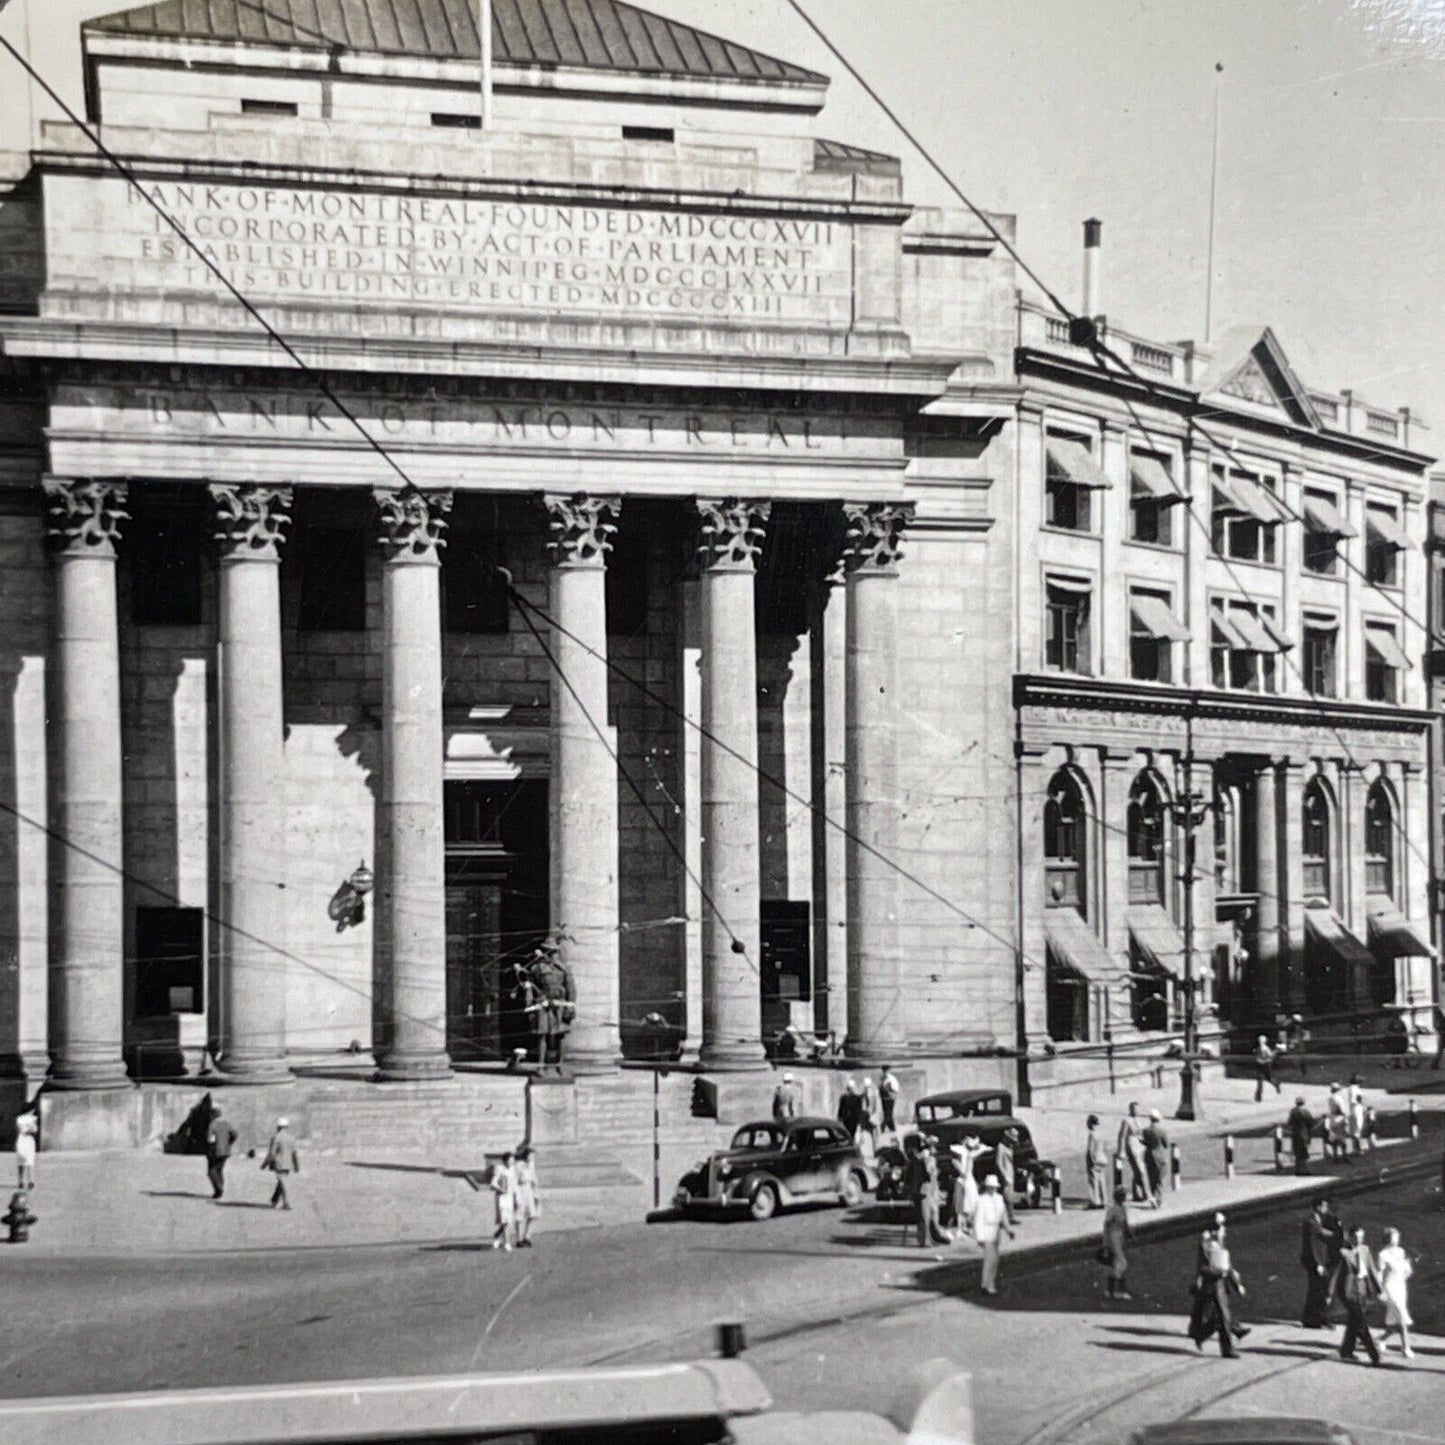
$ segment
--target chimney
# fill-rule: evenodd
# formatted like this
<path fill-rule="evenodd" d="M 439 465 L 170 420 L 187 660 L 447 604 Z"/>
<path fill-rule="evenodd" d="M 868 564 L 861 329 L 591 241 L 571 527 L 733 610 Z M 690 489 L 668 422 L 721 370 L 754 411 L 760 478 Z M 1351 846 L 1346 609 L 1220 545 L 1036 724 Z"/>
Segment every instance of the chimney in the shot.
<path fill-rule="evenodd" d="M 1101 279 L 1101 257 L 1100 246 L 1102 222 L 1095 218 L 1089 218 L 1084 224 L 1083 316 L 1097 320 L 1102 316 L 1100 287 Z"/>

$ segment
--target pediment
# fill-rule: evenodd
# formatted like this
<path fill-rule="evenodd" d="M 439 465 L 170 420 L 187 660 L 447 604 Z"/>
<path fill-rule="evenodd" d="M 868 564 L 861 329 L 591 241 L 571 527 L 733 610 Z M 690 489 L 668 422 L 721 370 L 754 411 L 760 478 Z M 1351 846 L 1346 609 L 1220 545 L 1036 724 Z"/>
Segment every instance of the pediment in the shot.
<path fill-rule="evenodd" d="M 1279 341 L 1270 329 L 1239 328 L 1225 336 L 1217 348 L 1215 359 L 1201 389 L 1201 396 L 1212 396 L 1236 406 L 1243 402 L 1245 409 L 1275 414 L 1277 418 L 1316 430 L 1321 429 L 1320 417 L 1303 384 L 1298 380 Z"/>

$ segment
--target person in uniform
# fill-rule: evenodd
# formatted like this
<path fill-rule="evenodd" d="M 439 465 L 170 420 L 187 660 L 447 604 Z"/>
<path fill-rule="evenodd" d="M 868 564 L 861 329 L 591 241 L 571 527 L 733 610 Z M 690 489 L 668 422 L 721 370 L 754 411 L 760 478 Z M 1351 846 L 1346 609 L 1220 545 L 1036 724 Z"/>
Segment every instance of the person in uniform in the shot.
<path fill-rule="evenodd" d="M 550 937 L 539 946 L 527 970 L 533 996 L 527 1005 L 537 1043 L 537 1064 L 559 1066 L 562 1062 L 564 1041 L 575 1015 L 576 992 L 573 976 L 561 957 L 560 945 Z"/>

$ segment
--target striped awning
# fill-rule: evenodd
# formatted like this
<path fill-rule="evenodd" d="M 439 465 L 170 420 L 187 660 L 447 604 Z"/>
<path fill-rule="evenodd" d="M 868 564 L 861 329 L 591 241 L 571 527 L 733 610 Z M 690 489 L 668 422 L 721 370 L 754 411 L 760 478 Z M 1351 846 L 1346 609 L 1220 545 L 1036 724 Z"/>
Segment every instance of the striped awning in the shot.
<path fill-rule="evenodd" d="M 1437 950 L 1430 944 L 1428 925 L 1411 919 L 1394 909 L 1383 909 L 1370 913 L 1367 920 L 1370 945 L 1377 955 L 1388 958 L 1415 957 L 1437 957 Z"/>
<path fill-rule="evenodd" d="M 1048 949 L 1060 963 L 1092 982 L 1107 983 L 1119 978 L 1121 969 L 1084 919 L 1072 908 L 1053 908 L 1045 915 L 1045 930 Z"/>
<path fill-rule="evenodd" d="M 1185 973 L 1185 942 L 1181 932 L 1161 905 L 1136 905 L 1128 910 L 1128 925 L 1131 939 L 1142 958 L 1154 968 L 1178 978 L 1183 978 Z"/>
<path fill-rule="evenodd" d="M 1373 965 L 1375 958 L 1369 949 L 1347 929 L 1342 920 L 1326 905 L 1307 906 L 1304 910 L 1304 921 L 1307 936 L 1331 953 L 1341 962 L 1351 967 L 1367 967 Z"/>
<path fill-rule="evenodd" d="M 1045 446 L 1049 462 L 1060 471 L 1076 486 L 1099 490 L 1112 489 L 1112 483 L 1085 446 L 1081 443 L 1068 438 L 1049 437 Z"/>

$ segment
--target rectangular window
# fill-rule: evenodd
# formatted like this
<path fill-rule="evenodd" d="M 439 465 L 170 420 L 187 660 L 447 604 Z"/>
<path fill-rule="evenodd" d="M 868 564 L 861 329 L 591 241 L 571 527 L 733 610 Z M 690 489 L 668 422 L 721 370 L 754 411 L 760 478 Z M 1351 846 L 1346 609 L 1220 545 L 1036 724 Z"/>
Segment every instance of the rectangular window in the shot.
<path fill-rule="evenodd" d="M 673 128 L 638 125 L 623 125 L 622 130 L 623 138 L 627 140 L 668 143 L 672 143 L 676 137 Z"/>
<path fill-rule="evenodd" d="M 246 115 L 262 115 L 282 117 L 296 117 L 298 113 L 298 103 L 277 100 L 250 98 L 242 98 L 241 103 L 241 114 Z"/>
<path fill-rule="evenodd" d="M 366 630 L 366 566 L 367 534 L 362 528 L 327 525 L 297 525 L 285 556 L 299 574 L 300 584 L 298 627 L 301 632 Z"/>
<path fill-rule="evenodd" d="M 1045 659 L 1046 667 L 1056 671 L 1088 674 L 1092 668 L 1089 627 L 1091 597 L 1088 584 L 1060 578 L 1048 578 L 1046 585 L 1046 638 Z"/>
<path fill-rule="evenodd" d="M 648 535 L 644 532 L 623 527 L 615 535 L 611 554 L 608 558 L 605 585 L 605 608 L 608 636 L 635 636 L 646 632 L 648 619 Z"/>
<path fill-rule="evenodd" d="M 1130 677 L 1137 679 L 1170 684 L 1174 679 L 1174 645 L 1188 642 L 1188 631 L 1173 613 L 1170 594 L 1166 591 L 1135 589 L 1130 592 Z"/>
<path fill-rule="evenodd" d="M 1394 587 L 1400 585 L 1399 555 L 1405 540 L 1400 526 L 1398 512 L 1386 504 L 1369 503 L 1366 512 L 1366 578 L 1371 585 Z"/>
<path fill-rule="evenodd" d="M 141 1018 L 161 1017 L 179 1013 L 199 1013 L 204 1011 L 204 910 L 197 908 L 159 907 L 137 907 L 136 912 L 135 1015 Z"/>
<path fill-rule="evenodd" d="M 1092 456 L 1087 438 L 1050 433 L 1045 437 L 1045 521 L 1049 526 L 1071 531 L 1088 532 L 1093 529 L 1093 491 L 1107 489 L 1111 485 Z"/>
<path fill-rule="evenodd" d="M 1339 509 L 1337 498 L 1328 492 L 1307 488 L 1303 498 L 1304 527 L 1303 548 L 1303 567 L 1315 575 L 1339 576 L 1340 566 L 1338 544 L 1341 539 L 1356 536 L 1356 530 L 1348 525 Z"/>
<path fill-rule="evenodd" d="M 1272 605 L 1233 601 L 1215 601 L 1211 609 L 1211 673 L 1214 687 L 1222 689 L 1272 694 L 1278 691 L 1278 656 L 1285 646 L 1276 628 L 1275 612 Z"/>
<path fill-rule="evenodd" d="M 501 536 L 496 532 L 454 528 L 449 531 L 447 546 L 443 549 L 441 574 L 444 629 L 449 632 L 478 635 L 505 635 L 509 630 L 511 609 L 505 586 L 496 570 L 502 563 Z"/>
<path fill-rule="evenodd" d="M 1243 471 L 1214 468 L 1210 532 L 1213 548 L 1218 555 L 1234 560 L 1274 565 L 1277 553 L 1276 529 L 1285 517 L 1276 499 L 1272 481 Z"/>
<path fill-rule="evenodd" d="M 1135 451 L 1130 455 L 1130 538 L 1136 542 L 1168 547 L 1176 545 L 1174 509 L 1186 500 L 1174 482 L 1169 457 L 1160 454 Z"/>
<path fill-rule="evenodd" d="M 481 123 L 480 113 L 434 113 L 430 116 L 432 127 L 456 129 L 480 129 Z"/>
<path fill-rule="evenodd" d="M 195 626 L 202 622 L 202 562 L 206 540 L 205 497 L 168 486 L 133 490 L 130 521 L 124 526 L 120 557 L 129 581 L 131 621 L 138 625 Z"/>
<path fill-rule="evenodd" d="M 1409 665 L 1408 660 L 1400 647 L 1395 627 L 1384 624 L 1368 624 L 1366 628 L 1366 696 L 1369 701 L 1399 704 L 1402 675 Z"/>
<path fill-rule="evenodd" d="M 1338 697 L 1338 623 L 1333 619 L 1306 615 L 1303 628 L 1301 667 L 1306 688 L 1312 695 L 1328 698 Z"/>

